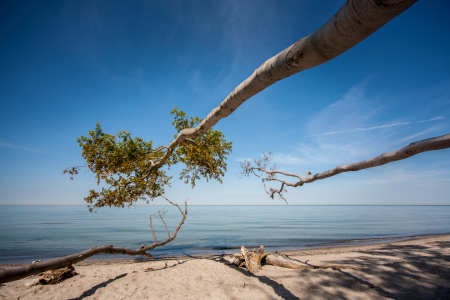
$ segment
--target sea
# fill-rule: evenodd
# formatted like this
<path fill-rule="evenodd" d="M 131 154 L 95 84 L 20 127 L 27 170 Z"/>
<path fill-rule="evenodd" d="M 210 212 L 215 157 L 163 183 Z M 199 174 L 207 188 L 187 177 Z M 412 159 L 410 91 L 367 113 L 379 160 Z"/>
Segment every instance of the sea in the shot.
<path fill-rule="evenodd" d="M 187 208 L 188 212 L 186 220 L 179 231 L 175 240 L 162 247 L 149 251 L 154 257 L 215 255 L 240 252 L 240 247 L 255 248 L 264 245 L 266 251 L 277 251 L 318 247 L 349 245 L 402 240 L 407 238 L 450 233 L 450 206 L 311 206 L 277 205 L 266 206 L 192 205 Z M 95 246 L 112 245 L 117 247 L 138 248 L 143 244 L 153 244 L 153 237 L 149 224 L 149 216 L 153 215 L 152 222 L 158 242 L 167 239 L 167 232 L 164 225 L 157 216 L 158 211 L 165 213 L 164 219 L 171 234 L 181 220 L 181 215 L 177 208 L 172 206 L 137 205 L 126 208 L 101 208 L 96 212 L 90 213 L 85 205 L 61 205 L 11 206 L 0 206 L 0 264 L 27 263 L 37 260 L 46 260 L 80 252 Z M 102 254 L 89 259 L 111 259 L 130 258 L 130 256 Z"/>

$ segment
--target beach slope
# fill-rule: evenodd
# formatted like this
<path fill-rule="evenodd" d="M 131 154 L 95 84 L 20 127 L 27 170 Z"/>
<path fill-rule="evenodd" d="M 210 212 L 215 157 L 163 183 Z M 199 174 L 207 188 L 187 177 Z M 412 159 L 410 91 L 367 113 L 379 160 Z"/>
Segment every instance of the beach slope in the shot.
<path fill-rule="evenodd" d="M 447 299 L 450 294 L 450 235 L 441 235 L 388 243 L 354 246 L 319 248 L 286 252 L 291 258 L 316 266 L 331 264 L 353 265 L 361 269 L 326 269 L 294 270 L 265 265 L 257 276 L 250 275 L 245 269 L 224 265 L 215 257 L 192 258 L 184 257 L 143 261 L 129 260 L 103 261 L 86 261 L 75 265 L 78 275 L 59 284 L 43 286 L 30 284 L 36 280 L 37 276 L 0 285 L 0 299 Z"/>

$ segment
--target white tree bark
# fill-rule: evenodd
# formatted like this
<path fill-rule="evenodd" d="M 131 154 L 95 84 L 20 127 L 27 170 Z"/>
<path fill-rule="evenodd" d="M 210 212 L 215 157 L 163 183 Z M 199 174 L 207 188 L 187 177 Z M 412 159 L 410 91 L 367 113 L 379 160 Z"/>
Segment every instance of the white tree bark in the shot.
<path fill-rule="evenodd" d="M 383 165 L 392 162 L 402 160 L 422 152 L 450 148 L 450 134 L 446 134 L 441 136 L 422 140 L 414 142 L 405 147 L 392 152 L 386 153 L 383 154 L 374 158 L 355 163 L 343 165 L 337 167 L 331 170 L 313 175 L 313 176 L 305 178 L 304 183 L 314 182 L 315 180 L 324 179 L 345 172 L 352 171 L 356 171 Z"/>
<path fill-rule="evenodd" d="M 328 178 L 344 172 L 356 171 L 383 165 L 388 163 L 405 159 L 417 154 L 428 151 L 450 148 L 450 134 L 439 136 L 414 142 L 402 148 L 395 151 L 383 154 L 374 158 L 354 163 L 342 165 L 330 170 L 310 176 L 312 174 L 307 170 L 305 177 L 297 174 L 288 173 L 267 168 L 271 159 L 266 154 L 263 158 L 256 162 L 257 167 L 253 167 L 249 161 L 241 163 L 242 170 L 241 175 L 248 176 L 252 173 L 258 176 L 254 171 L 259 171 L 268 175 L 262 179 L 264 187 L 265 186 L 264 181 L 277 181 L 281 183 L 280 189 L 275 189 L 271 188 L 266 191 L 272 199 L 276 193 L 284 200 L 283 193 L 285 190 L 285 186 L 296 187 L 301 186 L 306 183 L 311 183 L 317 180 Z M 299 181 L 295 182 L 290 182 L 276 178 L 277 173 L 288 177 L 294 177 Z"/>
<path fill-rule="evenodd" d="M 414 4 L 417 0 L 348 0 L 332 18 L 320 28 L 310 35 L 301 39 L 275 56 L 267 60 L 249 77 L 232 91 L 220 105 L 211 111 L 205 119 L 195 128 L 184 129 L 169 145 L 166 154 L 154 166 L 161 167 L 169 157 L 174 149 L 188 138 L 195 138 L 203 135 L 220 120 L 228 116 L 247 100 L 276 82 L 302 71 L 322 64 L 340 55 L 362 41 L 388 22 Z"/>

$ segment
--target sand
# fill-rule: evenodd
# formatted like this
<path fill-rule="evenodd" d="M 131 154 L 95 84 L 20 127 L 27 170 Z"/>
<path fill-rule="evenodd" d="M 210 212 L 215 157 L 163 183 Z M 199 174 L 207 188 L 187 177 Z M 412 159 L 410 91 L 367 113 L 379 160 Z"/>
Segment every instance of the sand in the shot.
<path fill-rule="evenodd" d="M 0 285 L 0 299 L 178 299 L 450 299 L 450 235 L 440 235 L 396 242 L 357 246 L 319 248 L 284 252 L 292 258 L 313 265 L 342 264 L 360 267 L 360 270 L 348 269 L 332 269 L 294 270 L 265 265 L 257 276 L 250 275 L 245 269 L 225 265 L 219 261 L 217 256 L 192 258 L 188 257 L 142 260 L 86 261 L 75 265 L 78 275 L 56 285 L 28 285 L 36 280 L 36 276 L 21 280 Z"/>

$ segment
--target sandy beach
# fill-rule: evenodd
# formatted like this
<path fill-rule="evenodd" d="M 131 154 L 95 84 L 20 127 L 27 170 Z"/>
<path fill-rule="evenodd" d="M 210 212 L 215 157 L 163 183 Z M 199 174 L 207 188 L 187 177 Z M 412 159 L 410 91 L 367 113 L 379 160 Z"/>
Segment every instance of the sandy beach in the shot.
<path fill-rule="evenodd" d="M 56 285 L 30 285 L 38 278 L 36 276 L 0 285 L 0 299 L 450 299 L 450 235 L 440 235 L 387 243 L 353 246 L 318 248 L 285 252 L 290 258 L 316 266 L 331 264 L 352 265 L 361 269 L 328 269 L 294 270 L 264 264 L 262 271 L 255 276 L 248 273 L 245 269 L 226 265 L 219 261 L 219 256 L 199 257 L 182 257 L 158 259 L 136 259 L 89 261 L 81 262 L 75 265 L 78 275 Z M 2 268 L 12 266 L 3 264 Z"/>

